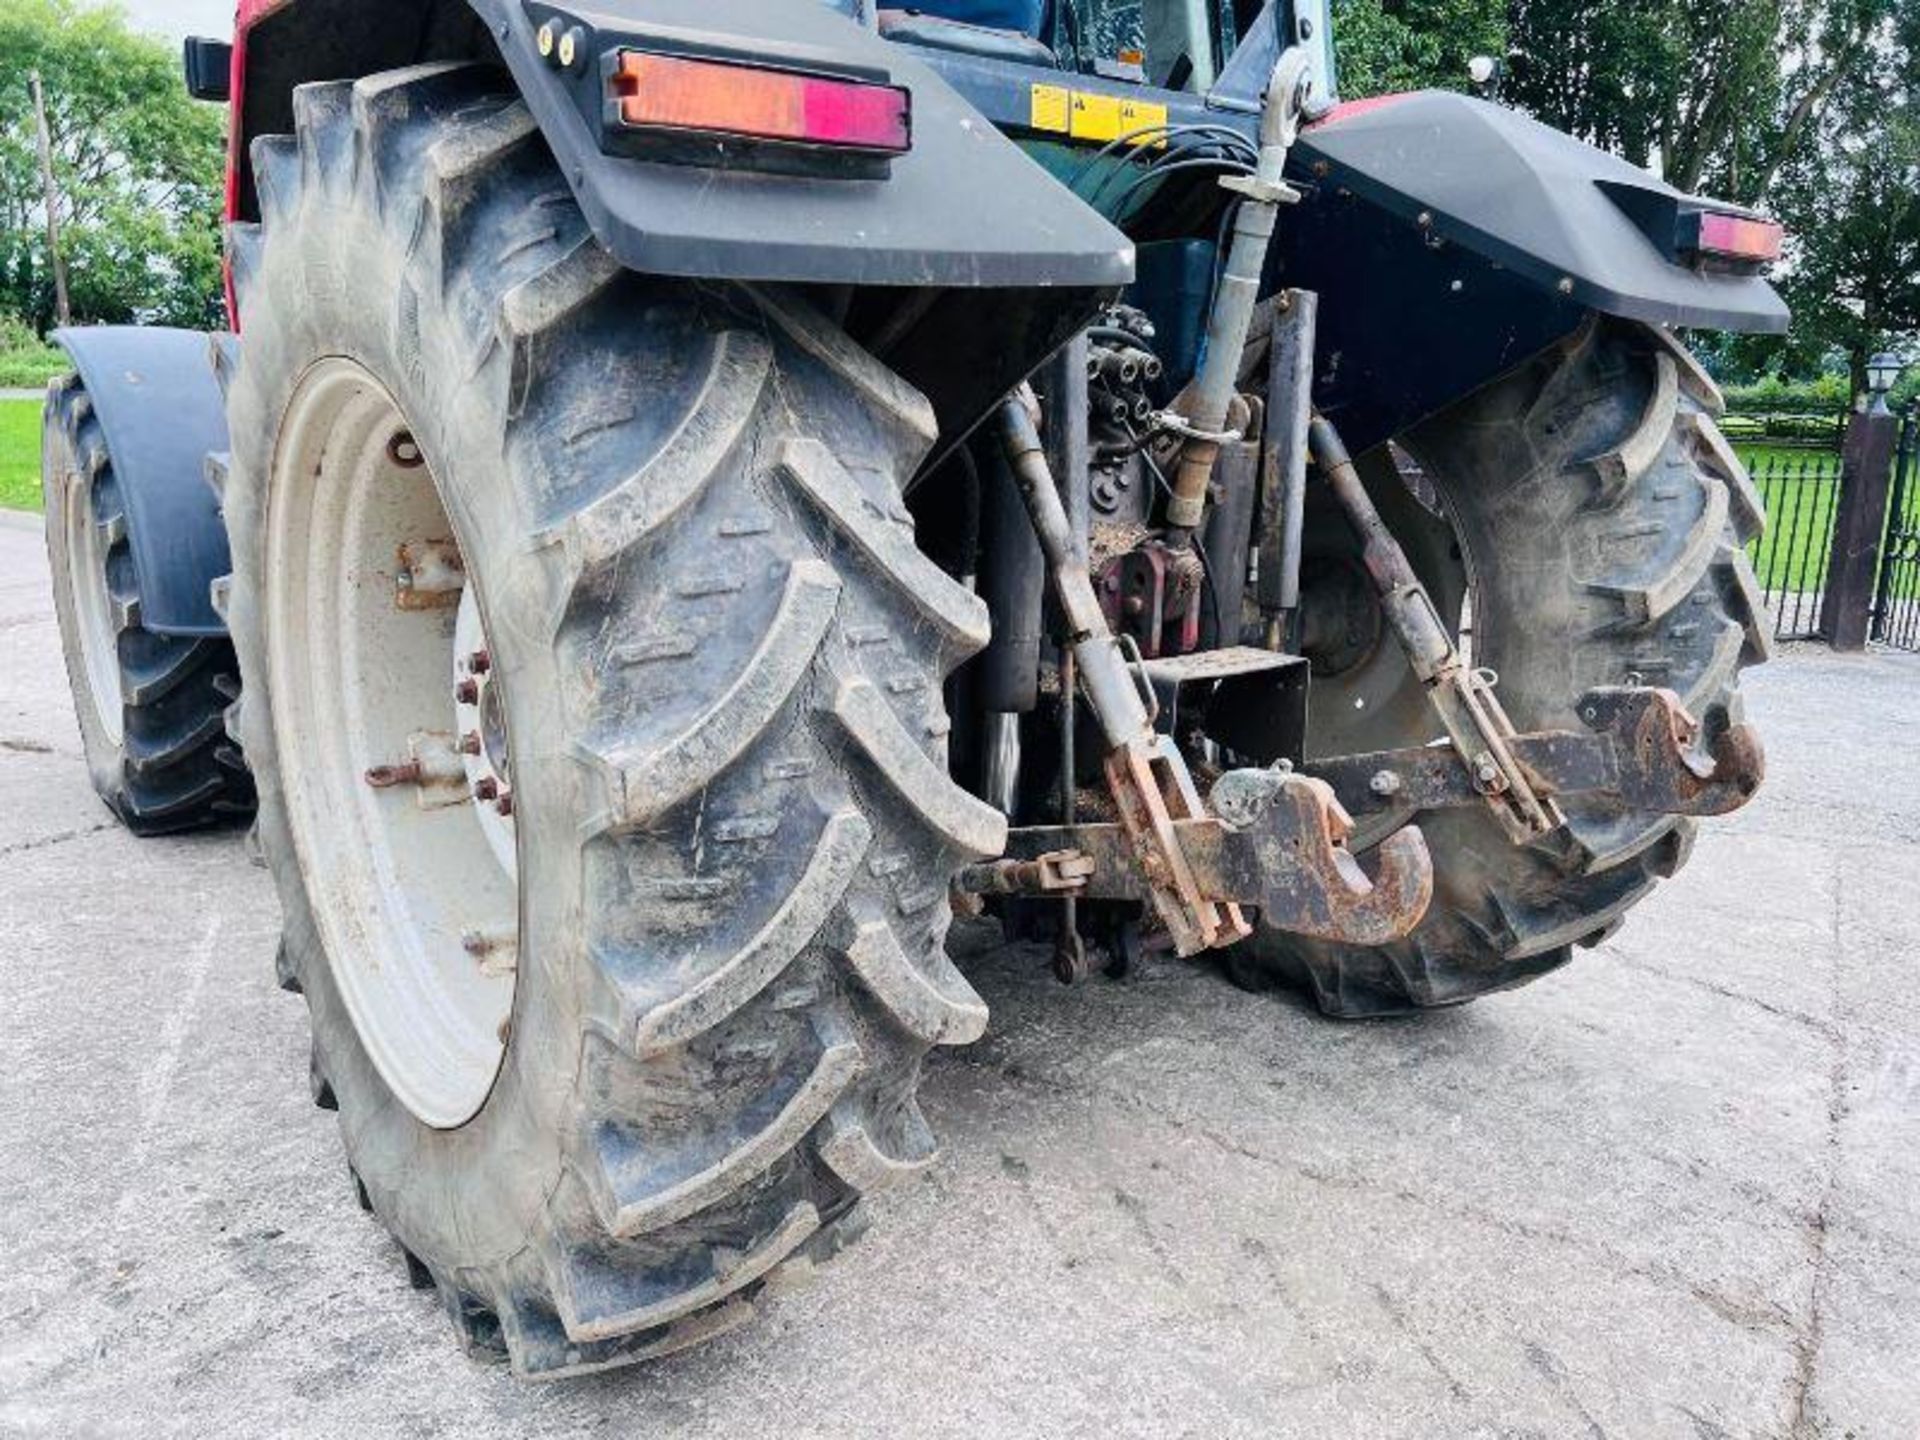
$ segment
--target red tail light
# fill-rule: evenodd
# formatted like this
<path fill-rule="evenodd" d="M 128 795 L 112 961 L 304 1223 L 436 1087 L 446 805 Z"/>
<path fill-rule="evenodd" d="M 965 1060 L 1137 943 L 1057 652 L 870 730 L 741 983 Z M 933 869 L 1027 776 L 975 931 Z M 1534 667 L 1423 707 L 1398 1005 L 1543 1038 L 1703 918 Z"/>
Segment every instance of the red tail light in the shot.
<path fill-rule="evenodd" d="M 908 89 L 884 84 L 825 77 L 750 65 L 628 50 L 620 52 L 611 77 L 612 97 L 621 126 L 636 130 L 740 137 L 744 139 L 814 145 L 885 155 L 900 155 L 911 149 L 911 98 Z"/>
<path fill-rule="evenodd" d="M 1683 235 L 1681 248 L 1707 257 L 1753 263 L 1770 263 L 1780 260 L 1783 251 L 1784 228 L 1773 222 L 1734 214 L 1715 212 L 1700 212 L 1690 218 L 1698 228 L 1690 243 Z"/>

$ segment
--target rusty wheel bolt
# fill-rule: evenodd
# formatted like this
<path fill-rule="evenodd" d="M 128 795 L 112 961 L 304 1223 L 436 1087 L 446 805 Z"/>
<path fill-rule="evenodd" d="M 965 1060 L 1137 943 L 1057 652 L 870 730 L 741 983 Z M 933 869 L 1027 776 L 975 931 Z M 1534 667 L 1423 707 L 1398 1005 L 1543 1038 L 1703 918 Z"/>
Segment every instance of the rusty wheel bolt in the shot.
<path fill-rule="evenodd" d="M 383 765 L 368 770 L 365 775 L 366 782 L 371 788 L 382 789 L 393 788 L 407 783 L 419 784 L 423 777 L 423 768 L 417 761 L 399 765 Z"/>
<path fill-rule="evenodd" d="M 478 732 L 469 732 L 462 737 L 459 746 L 460 752 L 465 755 L 477 757 L 483 753 L 483 745 L 482 738 Z"/>
<path fill-rule="evenodd" d="M 474 675 L 483 675 L 488 673 L 492 667 L 490 652 L 484 648 L 472 653 L 468 658 L 468 668 Z"/>
<path fill-rule="evenodd" d="M 472 788 L 474 797 L 478 800 L 484 802 L 491 802 L 496 800 L 500 793 L 498 782 L 488 777 L 475 782 Z"/>
<path fill-rule="evenodd" d="M 511 817 L 514 812 L 514 804 L 511 792 L 504 792 L 499 795 L 496 805 L 497 812 L 503 817 Z"/>
<path fill-rule="evenodd" d="M 463 679 L 456 685 L 454 694 L 457 702 L 461 704 L 470 706 L 478 704 L 480 696 L 478 682 L 471 679 Z"/>

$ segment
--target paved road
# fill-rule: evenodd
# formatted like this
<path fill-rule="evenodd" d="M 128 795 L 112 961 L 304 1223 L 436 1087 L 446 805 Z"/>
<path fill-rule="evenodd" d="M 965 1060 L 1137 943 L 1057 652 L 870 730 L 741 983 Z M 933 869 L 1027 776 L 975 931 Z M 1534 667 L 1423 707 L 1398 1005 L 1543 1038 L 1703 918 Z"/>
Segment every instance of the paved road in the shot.
<path fill-rule="evenodd" d="M 871 1237 L 809 1287 L 771 1302 L 757 1327 L 646 1371 L 537 1390 L 468 1363 L 350 1195 L 330 1119 L 307 1106 L 303 1012 L 269 980 L 275 904 L 233 836 L 137 845 L 106 824 L 78 760 L 35 536 L 0 524 L 0 1433 L 54 1435 L 783 1435 L 1820 1436 L 1904 1440 L 1920 1431 L 1920 854 L 1920 659 L 1794 657 L 1755 680 L 1752 705 L 1772 745 L 1774 778 L 1760 802 L 1703 839 L 1694 865 L 1612 943 L 1533 989 L 1419 1023 L 1334 1027 L 1285 998 L 1246 998 L 1206 973 L 1168 966 L 1138 984 L 1059 992 L 1028 955 L 999 953 L 975 967 L 997 1021 L 987 1042 L 931 1066 L 926 1099 L 947 1156 L 918 1186 L 877 1200 Z"/>

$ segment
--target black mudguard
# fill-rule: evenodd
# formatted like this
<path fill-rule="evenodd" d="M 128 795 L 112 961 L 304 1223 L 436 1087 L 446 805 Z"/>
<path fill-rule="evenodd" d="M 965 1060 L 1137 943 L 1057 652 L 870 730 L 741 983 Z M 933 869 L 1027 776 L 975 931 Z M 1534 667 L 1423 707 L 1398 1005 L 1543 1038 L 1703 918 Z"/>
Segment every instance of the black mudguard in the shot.
<path fill-rule="evenodd" d="M 1597 312 L 1669 327 L 1779 333 L 1788 325 L 1788 309 L 1762 276 L 1713 273 L 1680 263 L 1646 213 L 1701 205 L 1632 166 L 1503 107 L 1441 91 L 1344 106 L 1302 133 L 1292 171 L 1309 190 L 1308 199 L 1282 218 L 1272 281 L 1321 293 L 1318 400 L 1356 450 L 1384 440 L 1529 358 Z"/>
<path fill-rule="evenodd" d="M 228 430 L 223 398 L 212 365 L 208 334 L 160 328 L 101 327 L 60 330 L 54 337 L 73 360 L 104 432 L 126 516 L 144 629 L 168 636 L 221 636 L 227 630 L 211 605 L 211 582 L 231 571 L 226 531 L 206 475 L 207 456 L 228 450 Z"/>
<path fill-rule="evenodd" d="M 1093 290 L 1123 285 L 1133 277 L 1133 245 L 1023 154 L 907 48 L 883 42 L 873 31 L 815 0 L 609 0 L 569 7 L 509 0 L 470 0 L 489 27 L 602 243 L 626 265 L 645 272 L 719 279 L 952 288 L 1048 287 Z M 664 163 L 606 153 L 602 140 L 605 81 L 596 62 L 565 72 L 541 59 L 536 42 L 538 23 L 554 17 L 585 32 L 584 52 L 596 58 L 624 44 L 696 52 L 797 69 L 833 69 L 885 79 L 912 91 L 914 147 L 881 178 L 810 177 Z"/>
<path fill-rule="evenodd" d="M 957 440 L 1133 277 L 1133 244 L 1026 156 L 915 51 L 882 41 L 871 29 L 819 0 L 598 0 L 566 5 L 531 0 L 288 0 L 267 9 L 244 38 L 239 154 L 253 138 L 293 129 L 293 92 L 302 83 L 353 78 L 426 61 L 505 61 L 601 243 L 628 267 L 652 274 L 835 287 L 821 301 L 845 308 L 855 333 L 895 333 L 883 359 L 933 401 L 945 439 Z M 627 43 L 884 78 L 912 91 L 914 147 L 877 178 L 801 175 L 675 164 L 608 152 L 601 144 L 602 80 L 596 63 L 568 72 L 539 56 L 538 23 L 562 14 L 584 31 L 581 51 L 594 57 Z M 238 217 L 258 218 L 253 178 L 243 164 L 235 186 Z M 923 312 L 902 330 L 889 324 L 894 311 L 912 305 Z M 929 306 L 909 291 L 938 291 Z"/>

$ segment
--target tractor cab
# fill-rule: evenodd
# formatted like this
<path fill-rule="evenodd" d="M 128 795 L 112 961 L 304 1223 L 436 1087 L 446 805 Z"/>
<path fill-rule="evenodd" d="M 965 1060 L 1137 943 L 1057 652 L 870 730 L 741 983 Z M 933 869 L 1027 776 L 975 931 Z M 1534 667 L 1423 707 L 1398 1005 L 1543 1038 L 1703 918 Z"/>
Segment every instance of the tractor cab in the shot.
<path fill-rule="evenodd" d="M 911 7 L 879 9 L 878 28 L 886 39 L 917 47 L 1089 75 L 1155 88 L 1206 95 L 1245 40 L 1260 39 L 1284 49 L 1283 41 L 1302 45 L 1312 53 L 1322 94 L 1331 92 L 1333 72 L 1330 29 L 1323 0 L 1150 0 L 923 0 Z"/>

